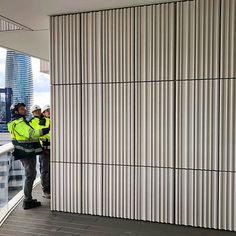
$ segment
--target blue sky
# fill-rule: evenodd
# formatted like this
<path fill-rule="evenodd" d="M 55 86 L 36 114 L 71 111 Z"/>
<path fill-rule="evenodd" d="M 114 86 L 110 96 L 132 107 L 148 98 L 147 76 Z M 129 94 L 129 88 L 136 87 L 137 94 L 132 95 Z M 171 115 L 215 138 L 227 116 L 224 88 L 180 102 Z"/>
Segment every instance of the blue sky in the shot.
<path fill-rule="evenodd" d="M 33 82 L 34 80 L 34 104 L 36 104 L 42 106 L 46 104 L 50 104 L 50 82 L 49 75 L 40 72 L 40 60 L 32 57 Z M 5 84 L 5 66 L 6 50 L 2 48 L 0 48 L 0 88 L 3 88 Z"/>

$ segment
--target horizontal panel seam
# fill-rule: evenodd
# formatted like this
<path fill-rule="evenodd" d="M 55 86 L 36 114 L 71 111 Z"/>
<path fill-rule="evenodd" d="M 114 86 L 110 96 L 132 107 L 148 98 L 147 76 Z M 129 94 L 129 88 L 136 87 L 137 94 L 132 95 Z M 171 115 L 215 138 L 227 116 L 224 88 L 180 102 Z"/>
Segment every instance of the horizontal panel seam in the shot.
<path fill-rule="evenodd" d="M 50 85 L 52 86 L 59 86 L 76 85 L 81 85 L 79 86 L 88 85 L 95 85 L 118 84 L 131 84 L 148 83 L 157 83 L 174 82 L 183 82 L 200 81 L 211 81 L 232 80 L 236 80 L 236 78 L 194 78 L 196 79 L 191 79 L 173 80 L 155 80 L 149 81 L 151 80 L 143 81 L 129 81 L 123 82 L 125 81 L 121 81 L 113 82 L 115 81 L 107 82 L 92 82 L 84 83 L 86 82 L 78 83 L 56 83 Z"/>
<path fill-rule="evenodd" d="M 159 166 L 141 165 L 135 165 L 127 164 L 103 163 L 98 163 L 80 162 L 75 162 L 57 161 L 53 161 L 52 159 L 51 163 L 66 164 L 70 164 L 87 165 L 94 165 L 109 166 L 132 167 L 136 167 L 140 168 L 141 167 L 148 168 L 152 168 L 169 169 L 183 170 L 196 171 L 201 171 L 220 172 L 229 172 L 236 173 L 236 170 L 229 170 L 211 169 L 207 169 L 193 168 L 179 167 L 163 166 Z"/>

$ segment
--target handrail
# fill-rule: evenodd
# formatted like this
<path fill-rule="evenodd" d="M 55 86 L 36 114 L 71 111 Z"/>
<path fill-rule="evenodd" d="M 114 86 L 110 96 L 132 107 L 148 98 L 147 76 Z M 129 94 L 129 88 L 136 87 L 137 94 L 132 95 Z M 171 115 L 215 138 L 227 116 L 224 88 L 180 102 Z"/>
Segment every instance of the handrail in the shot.
<path fill-rule="evenodd" d="M 1 146 L 0 147 L 0 157 L 2 155 L 10 152 L 13 151 L 14 147 L 12 143 L 9 143 L 5 144 Z"/>

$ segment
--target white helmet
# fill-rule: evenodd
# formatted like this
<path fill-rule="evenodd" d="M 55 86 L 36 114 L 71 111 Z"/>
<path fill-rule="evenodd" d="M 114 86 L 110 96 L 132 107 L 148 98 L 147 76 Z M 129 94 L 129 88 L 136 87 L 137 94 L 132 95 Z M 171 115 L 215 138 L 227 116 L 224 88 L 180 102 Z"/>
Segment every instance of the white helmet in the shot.
<path fill-rule="evenodd" d="M 50 109 L 50 105 L 46 104 L 48 105 L 46 105 L 42 108 L 42 112 L 46 111 L 46 110 Z"/>
<path fill-rule="evenodd" d="M 31 108 L 31 113 L 32 113 L 37 110 L 40 110 L 42 108 L 38 105 L 33 105 Z"/>

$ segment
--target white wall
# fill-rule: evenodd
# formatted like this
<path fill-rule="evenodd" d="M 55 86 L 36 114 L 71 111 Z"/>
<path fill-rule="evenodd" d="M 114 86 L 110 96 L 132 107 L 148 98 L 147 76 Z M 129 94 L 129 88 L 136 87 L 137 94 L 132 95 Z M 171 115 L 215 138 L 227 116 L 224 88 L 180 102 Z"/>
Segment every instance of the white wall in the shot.
<path fill-rule="evenodd" d="M 182 2 L 76 14 L 51 17 L 51 63 L 53 122 L 52 173 L 52 210 L 126 218 L 197 226 L 221 229 L 236 230 L 236 187 L 236 139 L 235 135 L 236 127 L 236 4 L 236 0 L 196 0 Z"/>

